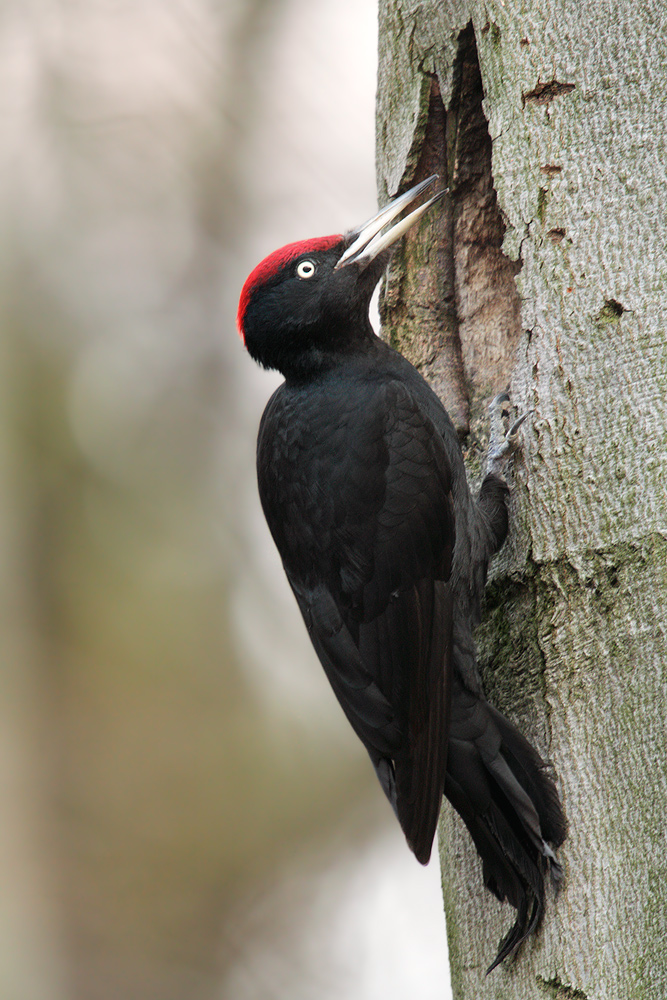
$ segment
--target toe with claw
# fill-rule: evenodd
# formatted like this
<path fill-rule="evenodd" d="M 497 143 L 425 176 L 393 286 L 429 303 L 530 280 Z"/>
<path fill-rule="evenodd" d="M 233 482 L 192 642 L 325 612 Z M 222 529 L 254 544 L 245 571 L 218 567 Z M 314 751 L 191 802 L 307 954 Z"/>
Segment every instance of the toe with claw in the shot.
<path fill-rule="evenodd" d="M 506 432 L 505 427 L 505 421 L 509 414 L 509 405 L 510 401 L 508 393 L 501 393 L 494 398 L 489 407 L 490 415 L 490 437 L 487 455 L 486 470 L 487 474 L 503 475 L 510 456 L 519 446 L 520 440 L 518 430 L 529 415 L 530 410 L 515 420 Z"/>

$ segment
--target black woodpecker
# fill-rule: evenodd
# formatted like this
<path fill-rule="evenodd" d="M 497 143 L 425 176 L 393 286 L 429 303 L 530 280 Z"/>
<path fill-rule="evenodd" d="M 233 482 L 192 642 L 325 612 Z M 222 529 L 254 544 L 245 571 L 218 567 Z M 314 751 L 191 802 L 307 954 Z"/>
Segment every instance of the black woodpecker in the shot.
<path fill-rule="evenodd" d="M 515 923 L 501 942 L 490 972 L 536 928 L 544 910 L 546 874 L 558 881 L 561 871 L 553 852 L 565 839 L 566 825 L 558 794 L 539 754 L 513 725 L 485 700 L 478 672 L 474 639 L 489 561 L 504 543 L 508 521 L 504 467 L 516 436 L 516 426 L 505 436 L 501 411 L 506 395 L 491 404 L 492 434 L 484 481 L 476 499 L 469 491 L 458 437 L 446 410 L 416 368 L 373 333 L 368 303 L 390 257 L 392 245 L 445 193 L 441 191 L 397 222 L 402 212 L 436 181 L 434 176 L 410 189 L 353 232 L 293 243 L 269 255 L 248 277 L 239 300 L 238 327 L 249 354 L 263 367 L 277 370 L 286 378 L 265 407 L 257 442 L 258 486 L 264 513 L 316 652 L 344 712 L 367 751 L 416 859 L 425 864 L 430 856 L 443 793 L 462 817 L 482 859 L 484 884 L 500 901 L 507 900 L 517 911 Z"/>

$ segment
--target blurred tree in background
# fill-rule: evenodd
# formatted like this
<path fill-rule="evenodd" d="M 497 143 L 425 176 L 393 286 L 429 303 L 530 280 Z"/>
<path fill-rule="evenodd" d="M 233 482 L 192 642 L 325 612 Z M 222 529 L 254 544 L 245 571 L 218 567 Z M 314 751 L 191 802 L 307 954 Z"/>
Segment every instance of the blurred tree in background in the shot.
<path fill-rule="evenodd" d="M 0 583 L 3 642 L 0 755 L 4 807 L 0 835 L 3 892 L 0 898 L 0 994 L 8 1000 L 165 1000 L 217 996 L 236 943 L 224 930 L 242 899 L 294 851 L 335 826 L 371 784 L 371 775 L 324 683 L 304 656 L 306 638 L 287 636 L 297 613 L 283 590 L 272 590 L 278 559 L 266 551 L 253 482 L 254 427 L 271 380 L 247 369 L 233 328 L 238 290 L 248 269 L 276 243 L 361 220 L 374 206 L 372 163 L 372 91 L 365 106 L 352 88 L 346 105 L 367 113 L 367 164 L 359 171 L 361 140 L 342 129 L 337 159 L 309 165 L 282 139 L 291 118 L 336 140 L 342 123 L 323 120 L 312 85 L 323 56 L 303 29 L 307 4 L 275 0 L 68 3 L 64 0 L 5 0 L 0 21 L 2 332 L 0 343 Z M 300 169 L 295 197 L 323 213 L 292 233 L 297 218 L 283 192 L 296 190 L 289 163 Z M 292 72 L 289 106 L 269 102 L 276 74 Z M 337 38 L 320 39 L 335 63 L 347 44 L 344 3 Z M 378 824 L 375 812 L 364 810 L 350 828 L 360 836 Z"/>

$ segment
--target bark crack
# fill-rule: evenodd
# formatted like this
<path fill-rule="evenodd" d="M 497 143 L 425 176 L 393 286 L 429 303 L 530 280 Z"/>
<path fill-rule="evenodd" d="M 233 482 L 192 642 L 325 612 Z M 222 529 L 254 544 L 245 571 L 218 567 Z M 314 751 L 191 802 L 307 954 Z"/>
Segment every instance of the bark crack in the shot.
<path fill-rule="evenodd" d="M 537 85 L 530 91 L 522 93 L 522 104 L 525 108 L 526 103 L 549 104 L 555 97 L 571 93 L 575 89 L 576 85 L 572 83 L 565 83 L 554 80 L 547 82 L 538 81 Z"/>
<path fill-rule="evenodd" d="M 557 976 L 547 979 L 538 974 L 537 981 L 544 993 L 554 1000 L 589 1000 L 588 994 L 581 990 L 565 984 Z"/>
<path fill-rule="evenodd" d="M 616 322 L 627 310 L 621 303 L 611 297 L 605 301 L 604 305 L 597 315 L 595 320 L 600 324 Z"/>

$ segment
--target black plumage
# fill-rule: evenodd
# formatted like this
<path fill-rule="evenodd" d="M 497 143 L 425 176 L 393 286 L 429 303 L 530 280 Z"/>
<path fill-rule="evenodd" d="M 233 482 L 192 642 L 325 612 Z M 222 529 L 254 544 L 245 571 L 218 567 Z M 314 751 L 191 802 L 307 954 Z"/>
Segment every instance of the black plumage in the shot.
<path fill-rule="evenodd" d="M 438 196 L 387 231 L 381 232 L 430 183 L 430 179 L 397 200 L 354 233 L 289 245 L 269 257 L 250 275 L 240 299 L 239 326 L 248 351 L 260 364 L 280 370 L 286 378 L 268 403 L 259 430 L 257 454 L 258 483 L 263 509 L 314 647 L 343 710 L 366 749 L 413 852 L 423 864 L 429 860 L 443 792 L 461 815 L 482 858 L 485 885 L 517 909 L 517 917 L 491 968 L 512 952 L 537 925 L 543 910 L 546 871 L 561 873 L 550 846 L 563 843 L 565 823 L 556 790 L 539 756 L 516 728 L 484 700 L 477 669 L 474 638 L 489 560 L 502 544 L 507 531 L 506 486 L 502 473 L 503 444 L 497 441 L 477 500 L 470 495 L 457 434 L 443 406 L 419 373 L 400 355 L 375 336 L 368 317 L 369 299 L 388 259 L 390 246 Z"/>

